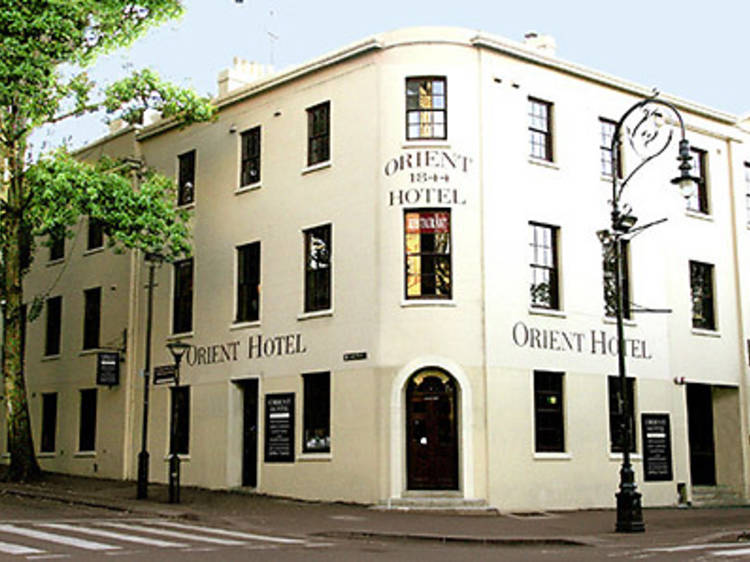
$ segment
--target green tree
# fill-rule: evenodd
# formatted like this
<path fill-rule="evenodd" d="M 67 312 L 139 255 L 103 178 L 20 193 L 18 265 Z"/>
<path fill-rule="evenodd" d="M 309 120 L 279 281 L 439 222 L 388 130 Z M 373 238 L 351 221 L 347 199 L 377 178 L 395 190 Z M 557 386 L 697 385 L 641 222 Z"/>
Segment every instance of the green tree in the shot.
<path fill-rule="evenodd" d="M 35 159 L 30 152 L 29 136 L 40 127 L 102 109 L 111 117 L 119 117 L 131 124 L 141 123 L 145 110 L 154 109 L 184 125 L 210 119 L 214 110 L 207 99 L 163 82 L 150 70 L 139 71 L 99 92 L 85 70 L 102 54 L 129 45 L 150 28 L 183 13 L 181 0 L 0 0 L 0 149 L 0 300 L 3 304 L 4 331 L 2 361 L 10 458 L 9 478 L 16 480 L 31 480 L 40 474 L 33 447 L 25 385 L 22 343 L 25 319 L 37 316 L 44 295 L 24 296 L 22 281 L 31 265 L 37 240 L 47 240 L 52 235 L 68 234 L 83 214 L 102 222 L 112 244 L 174 256 L 189 252 L 189 234 L 185 215 L 175 208 L 172 181 L 151 171 L 139 170 L 138 189 L 134 189 L 132 165 L 107 159 L 94 163 L 77 162 L 63 147 Z"/>

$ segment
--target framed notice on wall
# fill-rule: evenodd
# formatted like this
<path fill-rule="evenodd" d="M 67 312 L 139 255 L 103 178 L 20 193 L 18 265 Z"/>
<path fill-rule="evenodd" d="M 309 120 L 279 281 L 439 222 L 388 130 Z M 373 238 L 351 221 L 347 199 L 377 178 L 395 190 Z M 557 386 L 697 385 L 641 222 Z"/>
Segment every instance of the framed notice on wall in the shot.
<path fill-rule="evenodd" d="M 669 414 L 650 414 L 644 413 L 641 420 L 642 424 L 644 481 L 669 481 L 673 480 L 670 425 Z"/>
<path fill-rule="evenodd" d="M 269 463 L 280 462 L 294 462 L 295 458 L 294 441 L 295 422 L 294 417 L 295 406 L 294 405 L 295 397 L 294 393 L 279 393 L 275 394 L 266 394 L 265 399 L 265 425 L 264 429 L 265 439 L 265 462 Z"/>

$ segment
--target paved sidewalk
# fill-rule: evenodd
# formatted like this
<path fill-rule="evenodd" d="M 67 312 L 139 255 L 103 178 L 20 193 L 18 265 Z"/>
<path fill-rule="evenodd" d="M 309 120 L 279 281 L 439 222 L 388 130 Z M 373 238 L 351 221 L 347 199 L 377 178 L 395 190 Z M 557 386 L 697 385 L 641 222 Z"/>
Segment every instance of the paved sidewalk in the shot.
<path fill-rule="evenodd" d="M 42 481 L 30 484 L 0 483 L 0 494 L 39 498 L 141 515 L 224 522 L 240 528 L 299 536 L 322 536 L 346 538 L 378 538 L 384 540 L 428 540 L 448 542 L 475 542 L 512 545 L 533 544 L 572 545 L 599 545 L 606 544 L 653 545 L 666 538 L 688 542 L 720 540 L 747 540 L 750 536 L 750 508 L 682 509 L 645 509 L 644 515 L 647 531 L 641 534 L 614 534 L 615 514 L 613 510 L 590 510 L 546 513 L 461 515 L 446 513 L 385 511 L 349 504 L 298 501 L 234 491 L 214 491 L 189 487 L 182 487 L 180 504 L 167 504 L 167 487 L 150 483 L 148 500 L 137 500 L 135 482 L 46 474 Z"/>

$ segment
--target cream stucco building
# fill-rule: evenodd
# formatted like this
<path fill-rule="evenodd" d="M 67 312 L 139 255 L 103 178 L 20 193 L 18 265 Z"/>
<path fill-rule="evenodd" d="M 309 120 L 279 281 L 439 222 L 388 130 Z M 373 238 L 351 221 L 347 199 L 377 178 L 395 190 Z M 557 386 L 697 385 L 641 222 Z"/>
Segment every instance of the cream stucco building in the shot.
<path fill-rule="evenodd" d="M 137 157 L 178 181 L 180 203 L 192 210 L 194 257 L 156 269 L 152 366 L 172 364 L 166 343 L 177 339 L 191 344 L 181 368 L 181 389 L 172 401 L 168 384 L 151 386 L 148 444 L 151 480 L 166 481 L 171 402 L 177 403 L 183 484 L 220 488 L 246 487 L 281 496 L 397 505 L 439 496 L 458 504 L 517 510 L 614 506 L 621 452 L 614 321 L 605 313 L 603 250 L 596 232 L 608 225 L 607 131 L 629 106 L 651 92 L 645 87 L 556 58 L 551 39 L 530 35 L 523 44 L 464 29 L 420 28 L 380 34 L 279 74 L 241 61 L 219 76 L 218 120 L 181 129 L 166 121 L 117 130 L 79 152 L 81 159 L 108 155 Z M 628 252 L 628 293 L 632 303 L 672 313 L 632 314 L 626 325 L 628 364 L 634 398 L 636 474 L 644 505 L 671 505 L 691 496 L 696 486 L 724 486 L 743 498 L 748 496 L 748 362 L 750 267 L 750 134 L 740 118 L 680 98 L 664 96 L 681 110 L 703 179 L 703 194 L 686 203 L 668 180 L 676 174 L 676 146 L 644 168 L 628 188 L 628 201 L 643 223 L 667 217 L 668 221 L 632 239 Z M 25 288 L 32 295 L 54 284 L 44 315 L 27 329 L 27 368 L 36 443 L 43 469 L 135 480 L 141 435 L 148 266 L 140 255 L 111 253 L 85 221 L 60 254 L 39 256 Z M 121 356 L 119 384 L 96 386 L 97 353 L 108 350 Z M 626 148 L 624 168 L 636 161 Z"/>

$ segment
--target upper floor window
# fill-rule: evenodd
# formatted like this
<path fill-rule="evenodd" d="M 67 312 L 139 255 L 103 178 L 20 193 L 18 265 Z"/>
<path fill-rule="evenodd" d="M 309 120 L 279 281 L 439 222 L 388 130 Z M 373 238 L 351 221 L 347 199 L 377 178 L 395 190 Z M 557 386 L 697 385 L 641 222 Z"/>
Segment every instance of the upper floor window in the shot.
<path fill-rule="evenodd" d="M 332 256 L 331 233 L 331 225 L 327 224 L 304 231 L 305 257 L 305 294 L 304 311 L 309 312 L 331 309 L 331 260 Z"/>
<path fill-rule="evenodd" d="M 178 206 L 188 205 L 194 202 L 195 192 L 195 176 L 196 154 L 196 150 L 192 150 L 183 154 L 179 155 L 178 160 L 179 169 L 178 186 Z"/>
<path fill-rule="evenodd" d="M 557 240 L 558 236 L 558 227 L 538 223 L 530 222 L 530 272 L 531 276 L 530 285 L 530 303 L 532 307 L 552 309 L 559 309 L 559 285 Z"/>
<path fill-rule="evenodd" d="M 556 372 L 534 371 L 534 378 L 535 439 L 535 452 L 565 452 L 563 393 L 563 373 Z"/>
<path fill-rule="evenodd" d="M 412 77 L 406 79 L 406 131 L 408 140 L 417 139 L 447 139 L 446 77 Z"/>
<path fill-rule="evenodd" d="M 614 317 L 616 314 L 616 272 L 617 262 L 614 244 L 605 244 L 603 252 L 603 259 L 605 316 Z M 625 240 L 621 240 L 622 270 L 623 318 L 630 319 L 631 315 L 630 283 L 629 276 L 630 252 L 629 241 Z"/>
<path fill-rule="evenodd" d="M 192 331 L 192 312 L 193 290 L 193 258 L 188 258 L 174 263 L 173 315 L 173 333 L 184 333 Z"/>
<path fill-rule="evenodd" d="M 83 349 L 95 349 L 99 347 L 100 335 L 101 311 L 101 287 L 84 290 L 84 322 Z"/>
<path fill-rule="evenodd" d="M 696 212 L 705 214 L 709 213 L 706 167 L 706 161 L 707 155 L 706 151 L 697 148 L 691 147 L 692 161 L 692 174 L 701 180 L 697 183 L 697 187 L 687 200 L 687 209 Z"/>
<path fill-rule="evenodd" d="M 261 182 L 261 127 L 257 126 L 241 133 L 241 170 L 240 187 L 247 186 Z"/>
<path fill-rule="evenodd" d="M 714 265 L 695 261 L 690 261 L 690 276 L 692 307 L 692 327 L 701 329 L 714 330 L 716 329 L 714 309 L 714 284 L 713 275 Z"/>
<path fill-rule="evenodd" d="M 65 236 L 61 231 L 57 231 L 50 234 L 50 246 L 49 261 L 53 261 L 60 260 L 64 258 L 65 246 Z"/>
<path fill-rule="evenodd" d="M 404 217 L 405 249 L 405 290 L 407 299 L 450 299 L 452 295 L 451 254 L 451 215 L 449 209 L 443 210 L 427 209 L 405 211 Z"/>
<path fill-rule="evenodd" d="M 260 241 L 237 247 L 237 301 L 236 322 L 258 321 L 259 317 L 260 293 Z"/>
<path fill-rule="evenodd" d="M 62 298 L 61 296 L 49 297 L 46 302 L 46 320 L 45 343 L 45 356 L 52 356 L 60 354 Z"/>
<path fill-rule="evenodd" d="M 87 239 L 87 249 L 90 250 L 101 248 L 104 244 L 104 229 L 101 221 L 90 216 L 88 220 Z"/>
<path fill-rule="evenodd" d="M 600 130 L 600 171 L 601 175 L 611 177 L 613 161 L 612 144 L 613 137 L 616 127 L 616 123 L 610 120 L 603 118 L 599 118 Z M 622 163 L 621 154 L 618 150 L 617 159 L 617 176 L 622 178 Z"/>
<path fill-rule="evenodd" d="M 530 150 L 530 156 L 536 158 L 547 161 L 553 161 L 552 140 L 552 103 L 538 99 L 529 97 L 528 100 L 528 106 Z"/>
<path fill-rule="evenodd" d="M 308 155 L 307 162 L 308 166 L 328 161 L 330 158 L 330 102 L 327 101 L 307 109 L 308 123 Z"/>
<path fill-rule="evenodd" d="M 750 223 L 750 162 L 744 162 L 744 176 L 745 190 L 746 212 L 746 220 L 749 225 Z"/>

